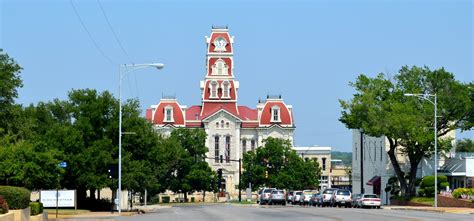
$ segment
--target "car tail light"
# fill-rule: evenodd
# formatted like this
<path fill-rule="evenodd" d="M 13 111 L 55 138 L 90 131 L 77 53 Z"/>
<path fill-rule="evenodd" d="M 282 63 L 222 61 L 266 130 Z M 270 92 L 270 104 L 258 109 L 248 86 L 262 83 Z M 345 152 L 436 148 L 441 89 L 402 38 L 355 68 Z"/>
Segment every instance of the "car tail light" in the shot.
<path fill-rule="evenodd" d="M 323 195 L 323 199 L 326 199 L 326 195 Z"/>

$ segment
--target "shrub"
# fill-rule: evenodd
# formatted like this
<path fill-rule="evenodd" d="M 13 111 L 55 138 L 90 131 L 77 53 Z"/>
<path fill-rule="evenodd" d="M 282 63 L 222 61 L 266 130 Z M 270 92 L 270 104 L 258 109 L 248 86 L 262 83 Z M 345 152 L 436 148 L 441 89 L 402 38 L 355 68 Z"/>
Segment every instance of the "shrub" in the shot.
<path fill-rule="evenodd" d="M 3 214 L 8 213 L 9 208 L 8 207 L 7 201 L 2 197 L 4 196 L 0 196 L 0 214 Z"/>
<path fill-rule="evenodd" d="M 425 190 L 423 189 L 419 189 L 418 194 L 418 196 L 423 197 L 425 194 Z"/>
<path fill-rule="evenodd" d="M 28 205 L 30 205 L 30 215 L 32 216 L 37 215 L 43 213 L 43 204 L 39 202 L 32 202 Z"/>
<path fill-rule="evenodd" d="M 151 197 L 150 201 L 151 203 L 152 204 L 157 204 L 161 201 L 159 201 L 159 198 L 160 200 L 159 195 L 158 195 Z"/>
<path fill-rule="evenodd" d="M 88 198 L 85 199 L 84 204 L 84 209 L 90 210 L 93 211 L 111 211 L 113 207 L 114 204 L 109 200 L 105 199 L 93 199 L 88 197 Z"/>
<path fill-rule="evenodd" d="M 30 191 L 26 189 L 21 187 L 5 186 L 0 186 L 0 195 L 2 195 L 9 204 L 9 209 L 23 209 L 28 208 L 30 201 Z"/>
<path fill-rule="evenodd" d="M 434 187 L 435 181 L 435 177 L 433 176 L 426 176 L 422 179 L 418 193 L 419 196 L 433 197 L 434 196 L 434 192 L 435 186 Z M 442 176 L 438 176 L 438 192 L 443 189 L 446 189 L 447 186 L 449 186 L 449 184 L 447 181 L 447 177 L 443 175 Z"/>
<path fill-rule="evenodd" d="M 169 203 L 170 201 L 170 196 L 162 196 L 162 203 Z"/>
<path fill-rule="evenodd" d="M 474 188 L 459 188 L 455 189 L 452 193 L 452 196 L 455 198 L 461 198 L 462 195 L 466 195 L 469 196 L 474 195 Z"/>

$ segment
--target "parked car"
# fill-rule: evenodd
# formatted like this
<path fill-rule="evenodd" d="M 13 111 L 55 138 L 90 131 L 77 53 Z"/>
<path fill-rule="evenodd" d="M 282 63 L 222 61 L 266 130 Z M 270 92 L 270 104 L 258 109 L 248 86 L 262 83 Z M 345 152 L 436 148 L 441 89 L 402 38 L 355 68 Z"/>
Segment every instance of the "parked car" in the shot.
<path fill-rule="evenodd" d="M 294 191 L 288 191 L 287 194 L 286 199 L 287 203 L 291 203 L 293 197 Z"/>
<path fill-rule="evenodd" d="M 302 196 L 303 192 L 301 191 L 294 191 L 294 195 L 293 195 L 291 203 L 294 204 L 299 204 L 301 196 Z"/>
<path fill-rule="evenodd" d="M 264 188 L 262 191 L 261 195 L 260 196 L 260 205 L 267 204 L 268 204 L 270 199 L 270 195 L 273 190 L 276 190 L 273 188 Z"/>
<path fill-rule="evenodd" d="M 360 202 L 362 195 L 363 194 L 353 194 L 352 199 L 352 207 L 357 208 L 361 206 Z"/>
<path fill-rule="evenodd" d="M 310 200 L 312 196 L 315 192 L 310 190 L 304 190 L 303 193 L 300 198 L 300 205 L 305 205 L 303 206 L 309 205 L 310 201 Z"/>
<path fill-rule="evenodd" d="M 315 206 L 316 207 L 320 205 L 320 198 L 321 200 L 320 196 L 322 196 L 318 193 L 315 193 L 315 195 L 314 193 L 310 199 L 310 204 L 311 206 Z"/>
<path fill-rule="evenodd" d="M 269 204 L 272 205 L 278 204 L 285 205 L 286 205 L 286 201 L 284 191 L 282 190 L 273 190 L 270 195 Z"/>
<path fill-rule="evenodd" d="M 366 207 L 371 208 L 375 208 L 379 209 L 381 205 L 381 200 L 377 195 L 373 194 L 362 194 L 362 195 L 360 199 L 360 207 L 364 208 Z"/>
<path fill-rule="evenodd" d="M 321 195 L 321 205 L 322 207 L 326 206 L 329 206 L 331 204 L 331 200 L 333 196 L 333 192 L 338 189 L 329 188 L 329 189 L 324 190 Z"/>
<path fill-rule="evenodd" d="M 352 204 L 352 195 L 350 191 L 348 190 L 342 189 L 338 189 L 334 191 L 333 192 L 333 196 L 331 199 L 331 204 L 334 208 L 334 206 L 342 207 L 342 206 L 346 207 L 346 208 L 351 206 Z"/>

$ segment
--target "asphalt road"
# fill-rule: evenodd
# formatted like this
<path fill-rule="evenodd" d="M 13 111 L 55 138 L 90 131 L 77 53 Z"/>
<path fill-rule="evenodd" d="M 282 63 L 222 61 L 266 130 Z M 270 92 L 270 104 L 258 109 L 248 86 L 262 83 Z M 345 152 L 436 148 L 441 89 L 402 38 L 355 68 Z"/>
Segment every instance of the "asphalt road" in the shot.
<path fill-rule="evenodd" d="M 157 220 L 163 221 L 167 220 L 174 221 L 214 221 L 218 220 L 233 221 L 246 221 L 289 220 L 294 221 L 303 220 L 328 220 L 339 221 L 343 220 L 358 221 L 367 221 L 378 220 L 382 221 L 401 220 L 413 221 L 428 220 L 474 220 L 474 215 L 462 214 L 448 214 L 444 213 L 396 210 L 343 208 L 327 208 L 280 206 L 258 206 L 240 205 L 219 204 L 215 205 L 196 205 L 176 206 L 171 208 L 159 209 L 153 212 L 145 214 L 128 217 L 115 217 L 115 219 L 120 220 L 148 221 Z"/>

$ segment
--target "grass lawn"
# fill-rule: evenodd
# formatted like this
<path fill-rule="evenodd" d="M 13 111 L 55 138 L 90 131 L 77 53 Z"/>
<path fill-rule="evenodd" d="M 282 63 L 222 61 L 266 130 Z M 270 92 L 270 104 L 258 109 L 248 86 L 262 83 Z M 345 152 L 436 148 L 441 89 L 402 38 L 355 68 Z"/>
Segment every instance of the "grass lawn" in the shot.
<path fill-rule="evenodd" d="M 419 203 L 429 205 L 434 205 L 434 197 L 413 197 L 411 200 L 410 198 L 410 202 Z"/>

